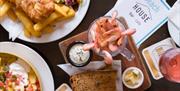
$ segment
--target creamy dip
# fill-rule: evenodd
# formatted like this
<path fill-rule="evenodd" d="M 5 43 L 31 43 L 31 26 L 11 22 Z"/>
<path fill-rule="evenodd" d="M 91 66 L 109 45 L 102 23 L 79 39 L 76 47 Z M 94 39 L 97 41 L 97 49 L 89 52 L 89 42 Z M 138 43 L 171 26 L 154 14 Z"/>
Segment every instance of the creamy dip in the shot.
<path fill-rule="evenodd" d="M 83 49 L 83 45 L 85 44 L 77 44 L 73 45 L 69 51 L 69 57 L 73 63 L 80 64 L 86 63 L 89 59 L 90 57 L 90 51 L 84 51 Z"/>

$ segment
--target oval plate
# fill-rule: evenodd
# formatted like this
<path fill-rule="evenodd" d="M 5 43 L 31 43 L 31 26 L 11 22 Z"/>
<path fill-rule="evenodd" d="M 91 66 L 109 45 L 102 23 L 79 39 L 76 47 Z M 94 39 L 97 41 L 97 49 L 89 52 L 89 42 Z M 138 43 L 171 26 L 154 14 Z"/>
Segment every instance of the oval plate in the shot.
<path fill-rule="evenodd" d="M 41 84 L 43 91 L 54 91 L 54 82 L 51 71 L 50 70 L 47 64 L 44 60 L 40 55 L 30 48 L 24 45 L 18 43 L 8 42 L 0 42 L 0 52 L 5 53 L 11 54 L 19 57 L 23 59 L 28 63 L 32 64 L 32 66 L 36 69 L 37 75 L 39 76 L 42 86 Z"/>
<path fill-rule="evenodd" d="M 23 32 L 21 32 L 19 36 L 17 37 L 20 39 L 28 42 L 35 43 L 46 43 L 58 40 L 58 39 L 62 38 L 72 32 L 81 22 L 85 16 L 89 6 L 91 0 L 83 0 L 82 4 L 79 6 L 78 10 L 73 18 L 72 18 L 65 20 L 59 22 L 55 24 L 54 30 L 56 31 L 53 32 L 48 34 L 44 34 L 39 38 L 34 38 L 36 37 L 29 38 L 25 37 Z M 23 31 L 23 25 L 19 22 L 14 22 L 9 18 L 6 16 L 5 18 L 1 20 L 1 24 L 4 28 L 5 29 L 9 32 L 9 31 Z"/>

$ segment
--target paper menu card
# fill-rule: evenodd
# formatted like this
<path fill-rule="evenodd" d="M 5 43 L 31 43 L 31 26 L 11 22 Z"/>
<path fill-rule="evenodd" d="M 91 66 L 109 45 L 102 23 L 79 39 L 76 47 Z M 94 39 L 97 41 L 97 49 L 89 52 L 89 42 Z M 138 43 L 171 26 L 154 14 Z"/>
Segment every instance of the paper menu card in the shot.
<path fill-rule="evenodd" d="M 143 50 L 142 53 L 146 63 L 154 79 L 158 80 L 159 79 L 163 77 L 163 76 L 160 71 L 159 68 L 159 60 L 161 55 L 167 50 L 173 48 L 177 47 L 176 46 L 174 42 L 171 38 L 166 38 L 168 39 L 165 39 L 148 47 Z"/>
<path fill-rule="evenodd" d="M 168 12 L 170 8 L 170 7 L 165 0 L 118 0 L 116 5 L 106 14 L 108 16 L 114 11 L 116 10 L 118 13 L 118 17 L 124 17 L 130 29 L 131 28 L 136 28 L 137 32 L 133 35 L 133 37 L 137 46 L 140 46 L 142 42 L 143 42 L 150 36 L 159 28 L 167 21 Z"/>

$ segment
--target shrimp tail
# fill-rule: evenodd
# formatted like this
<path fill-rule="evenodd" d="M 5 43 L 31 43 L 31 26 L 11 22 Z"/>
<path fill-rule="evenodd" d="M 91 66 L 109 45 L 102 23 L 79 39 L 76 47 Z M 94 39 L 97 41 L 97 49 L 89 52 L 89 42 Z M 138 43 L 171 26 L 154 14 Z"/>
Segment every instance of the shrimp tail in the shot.
<path fill-rule="evenodd" d="M 118 50 L 118 46 L 114 45 L 111 43 L 110 43 L 108 47 L 109 47 L 109 49 L 113 52 Z"/>
<path fill-rule="evenodd" d="M 86 51 L 87 51 L 94 47 L 96 45 L 94 43 L 90 43 L 88 44 L 84 44 L 83 46 L 83 50 Z"/>
<path fill-rule="evenodd" d="M 127 29 L 127 30 L 122 32 L 121 35 L 131 35 L 135 33 L 136 31 L 136 29 Z"/>
<path fill-rule="evenodd" d="M 103 50 L 102 52 L 105 56 L 104 55 L 104 60 L 106 64 L 112 64 L 113 59 L 111 55 L 108 51 Z"/>
<path fill-rule="evenodd" d="M 119 46 L 123 44 L 124 37 L 120 37 L 117 42 L 117 43 Z"/>

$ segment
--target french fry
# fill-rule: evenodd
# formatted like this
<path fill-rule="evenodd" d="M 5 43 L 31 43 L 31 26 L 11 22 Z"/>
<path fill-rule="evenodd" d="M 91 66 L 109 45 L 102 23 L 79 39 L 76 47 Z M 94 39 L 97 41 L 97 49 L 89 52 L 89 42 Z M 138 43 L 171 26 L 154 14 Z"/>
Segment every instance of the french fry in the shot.
<path fill-rule="evenodd" d="M 17 19 L 17 17 L 15 13 L 12 8 L 7 12 L 7 15 L 12 19 L 10 20 L 16 21 Z"/>
<path fill-rule="evenodd" d="M 32 31 L 32 26 L 33 24 L 31 20 L 24 14 L 25 13 L 20 10 L 16 10 L 15 14 L 16 14 L 19 19 L 24 25 L 26 29 L 31 29 Z"/>
<path fill-rule="evenodd" d="M 25 14 L 25 13 L 20 10 L 16 10 L 15 14 L 16 14 L 18 18 L 22 23 L 27 30 L 28 31 L 34 36 L 36 37 L 40 37 L 41 36 L 41 32 L 35 31 L 33 28 L 33 23 Z"/>
<path fill-rule="evenodd" d="M 6 0 L 0 0 L 0 6 L 2 6 L 5 1 Z"/>
<path fill-rule="evenodd" d="M 27 30 L 29 29 L 24 28 L 24 35 L 28 38 L 32 37 L 31 36 L 31 33 Z"/>
<path fill-rule="evenodd" d="M 67 19 L 72 17 L 75 16 L 75 10 L 73 8 L 69 8 L 71 9 L 67 12 L 67 16 L 63 17 L 61 17 L 56 21 L 59 21 Z"/>
<path fill-rule="evenodd" d="M 9 2 L 6 1 L 2 6 L 0 9 L 0 17 L 2 17 L 7 13 L 11 6 Z"/>
<path fill-rule="evenodd" d="M 68 17 L 72 17 L 75 16 L 75 10 L 72 8 L 71 7 L 68 13 Z"/>
<path fill-rule="evenodd" d="M 52 26 L 49 25 L 45 27 L 43 31 L 43 33 L 47 34 L 48 33 L 52 33 L 54 30 Z"/>
<path fill-rule="evenodd" d="M 54 22 L 60 15 L 58 13 L 54 12 L 45 20 L 46 21 L 36 23 L 34 26 L 34 30 L 36 31 L 40 31 L 48 25 Z"/>
<path fill-rule="evenodd" d="M 59 4 L 55 4 L 55 11 L 63 15 L 63 16 L 67 16 L 67 12 L 68 12 L 70 8 L 69 7 L 62 4 L 57 5 Z"/>
<path fill-rule="evenodd" d="M 82 4 L 83 0 L 77 0 L 77 1 L 79 5 Z"/>
<path fill-rule="evenodd" d="M 32 30 L 31 34 L 36 37 L 41 37 L 42 33 L 43 32 L 38 31 L 34 31 L 34 28 L 33 31 Z"/>

